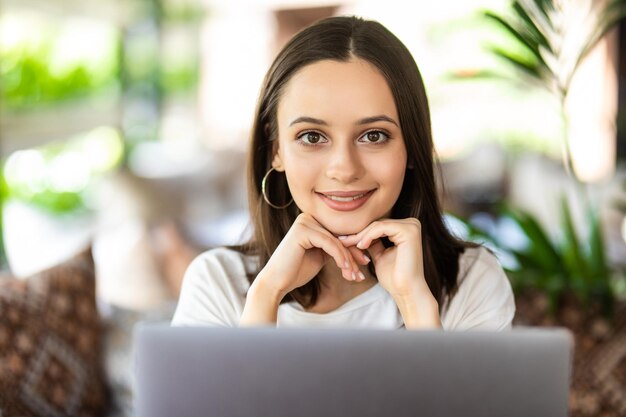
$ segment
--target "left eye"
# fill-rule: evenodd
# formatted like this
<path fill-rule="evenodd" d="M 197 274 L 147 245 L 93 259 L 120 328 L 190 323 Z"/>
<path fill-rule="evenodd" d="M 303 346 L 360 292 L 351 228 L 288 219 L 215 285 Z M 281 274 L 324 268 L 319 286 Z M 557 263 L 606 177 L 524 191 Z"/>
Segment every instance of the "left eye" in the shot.
<path fill-rule="evenodd" d="M 365 133 L 361 138 L 364 142 L 376 144 L 385 142 L 389 139 L 389 135 L 381 131 L 380 131 L 374 130 L 376 131 L 370 131 Z"/>

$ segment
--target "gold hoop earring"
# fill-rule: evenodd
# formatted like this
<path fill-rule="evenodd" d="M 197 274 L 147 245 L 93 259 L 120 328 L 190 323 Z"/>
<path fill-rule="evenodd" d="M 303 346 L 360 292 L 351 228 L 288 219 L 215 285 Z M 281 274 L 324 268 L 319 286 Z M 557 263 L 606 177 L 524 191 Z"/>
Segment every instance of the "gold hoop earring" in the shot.
<path fill-rule="evenodd" d="M 261 187 L 262 194 L 265 201 L 268 205 L 274 208 L 279 209 L 283 209 L 287 207 L 293 203 L 293 198 L 286 204 L 282 206 L 278 206 L 270 202 L 266 192 L 266 182 L 268 177 L 271 172 L 275 170 L 273 166 L 265 175 L 262 180 Z"/>

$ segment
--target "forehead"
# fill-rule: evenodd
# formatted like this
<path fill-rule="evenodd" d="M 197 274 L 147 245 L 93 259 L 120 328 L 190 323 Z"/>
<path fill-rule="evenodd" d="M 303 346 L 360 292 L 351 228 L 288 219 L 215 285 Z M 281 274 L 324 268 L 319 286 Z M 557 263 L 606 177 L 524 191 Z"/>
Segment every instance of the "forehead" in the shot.
<path fill-rule="evenodd" d="M 392 93 L 385 78 L 378 69 L 368 62 L 361 59 L 355 58 L 349 61 L 343 62 L 331 60 L 322 60 L 306 66 L 293 75 L 286 85 L 278 104 L 278 114 L 279 124 L 283 125 L 291 120 L 304 115 L 323 119 L 331 124 L 336 123 L 352 122 L 365 117 L 384 114 L 398 120 L 397 111 Z"/>

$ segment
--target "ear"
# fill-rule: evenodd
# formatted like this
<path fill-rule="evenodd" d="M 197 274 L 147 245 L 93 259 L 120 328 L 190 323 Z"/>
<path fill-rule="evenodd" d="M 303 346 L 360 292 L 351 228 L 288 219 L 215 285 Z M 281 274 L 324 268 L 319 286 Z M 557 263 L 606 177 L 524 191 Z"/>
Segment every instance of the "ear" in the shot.
<path fill-rule="evenodd" d="M 284 171 L 284 168 L 282 160 L 280 153 L 280 149 L 279 147 L 278 140 L 274 140 L 276 141 L 273 141 L 273 153 L 272 166 L 275 170 L 280 172 Z"/>

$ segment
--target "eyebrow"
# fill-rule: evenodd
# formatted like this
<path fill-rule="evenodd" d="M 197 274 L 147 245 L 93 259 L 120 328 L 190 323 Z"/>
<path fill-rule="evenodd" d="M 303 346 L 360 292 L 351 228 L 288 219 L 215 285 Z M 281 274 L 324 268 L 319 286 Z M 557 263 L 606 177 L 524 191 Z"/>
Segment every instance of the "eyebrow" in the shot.
<path fill-rule="evenodd" d="M 298 123 L 309 123 L 327 126 L 329 124 L 328 123 L 320 119 L 315 118 L 306 116 L 302 116 L 293 120 L 289 125 L 290 126 L 291 126 Z"/>
<path fill-rule="evenodd" d="M 390 117 L 385 115 L 378 115 L 364 118 L 357 121 L 357 125 L 362 125 L 380 121 L 385 121 L 393 124 L 398 127 L 398 123 Z M 289 126 L 299 123 L 309 123 L 321 125 L 328 126 L 328 123 L 323 120 L 311 117 L 306 116 L 302 116 L 297 118 L 290 122 Z"/>

